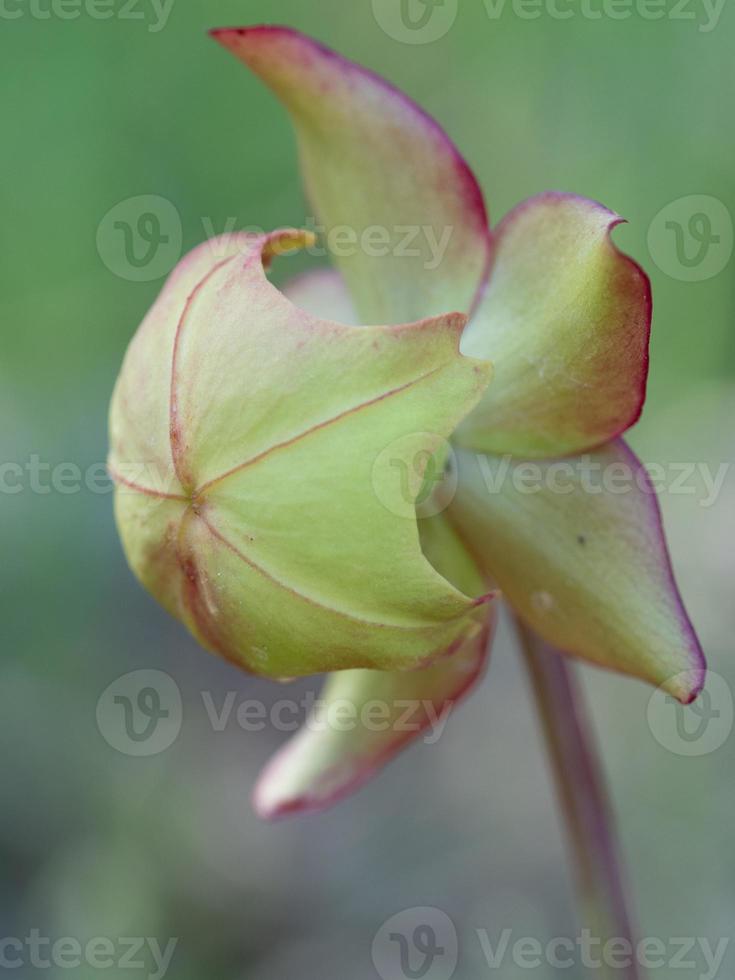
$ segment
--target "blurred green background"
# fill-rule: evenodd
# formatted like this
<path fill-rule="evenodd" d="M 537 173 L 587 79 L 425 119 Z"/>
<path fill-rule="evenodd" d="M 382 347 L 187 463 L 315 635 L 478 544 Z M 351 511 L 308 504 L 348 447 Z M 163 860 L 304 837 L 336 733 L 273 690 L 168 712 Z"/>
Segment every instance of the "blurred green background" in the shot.
<path fill-rule="evenodd" d="M 414 44 L 384 28 L 389 4 L 359 0 L 175 0 L 164 25 L 148 0 L 104 20 L 73 7 L 5 0 L 0 17 L 3 132 L 0 401 L 1 462 L 73 463 L 84 471 L 106 458 L 106 404 L 126 346 L 162 281 L 137 282 L 108 267 L 97 246 L 99 225 L 113 206 L 142 194 L 166 197 L 180 216 L 184 249 L 228 227 L 293 225 L 305 216 L 290 125 L 270 94 L 204 33 L 210 27 L 273 21 L 300 28 L 387 76 L 437 116 L 462 148 L 485 188 L 494 222 L 521 199 L 546 189 L 571 190 L 600 200 L 630 220 L 615 233 L 617 243 L 641 262 L 653 278 L 655 309 L 649 403 L 631 441 L 647 461 L 730 467 L 714 504 L 694 478 L 694 492 L 662 495 L 679 582 L 714 670 L 726 680 L 717 697 L 727 698 L 733 683 L 735 492 L 735 347 L 733 278 L 735 11 L 725 8 L 714 27 L 699 0 L 681 9 L 695 17 L 647 20 L 635 6 L 627 19 L 585 16 L 524 18 L 509 6 L 494 20 L 481 0 L 459 0 L 453 25 L 437 40 Z M 449 913 L 459 930 L 461 980 L 491 975 L 475 931 L 485 928 L 492 942 L 508 926 L 517 938 L 578 935 L 560 828 L 521 668 L 507 632 L 502 630 L 488 677 L 434 746 L 415 746 L 355 797 L 325 815 L 267 826 L 254 817 L 247 798 L 258 770 L 285 735 L 244 732 L 232 721 L 219 733 L 210 725 L 200 692 L 277 700 L 284 689 L 251 679 L 209 656 L 138 587 L 125 564 L 112 522 L 110 493 L 38 491 L 25 483 L 22 492 L 0 494 L 2 639 L 0 714 L 3 762 L 0 820 L 0 936 L 129 937 L 179 938 L 168 976 L 181 980 L 376 978 L 370 943 L 383 920 L 401 909 L 433 905 Z M 642 685 L 583 668 L 622 826 L 643 936 L 730 938 L 735 927 L 734 733 L 726 730 L 715 749 L 687 758 L 660 744 L 646 718 L 650 692 Z M 184 721 L 180 737 L 161 754 L 138 759 L 114 750 L 95 722 L 98 697 L 119 674 L 142 668 L 168 671 L 183 693 Z M 96 977 L 99 969 L 27 968 L 14 975 Z M 665 221 L 674 220 L 692 237 L 683 263 Z M 496 975 L 512 980 L 530 972 L 506 961 Z M 706 976 L 701 957 L 677 977 Z M 716 702 L 714 724 L 727 725 L 727 704 Z M 731 949 L 718 976 L 733 976 L 735 953 Z M 109 978 L 132 974 L 118 964 L 104 971 Z M 579 967 L 558 974 L 583 977 Z"/>

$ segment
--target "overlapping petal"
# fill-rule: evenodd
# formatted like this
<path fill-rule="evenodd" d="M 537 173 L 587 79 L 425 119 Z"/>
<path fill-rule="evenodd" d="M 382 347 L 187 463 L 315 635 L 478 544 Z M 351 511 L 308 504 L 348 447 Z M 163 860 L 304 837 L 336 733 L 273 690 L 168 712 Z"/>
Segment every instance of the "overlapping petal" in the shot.
<path fill-rule="evenodd" d="M 476 404 L 489 379 L 490 366 L 458 354 L 464 317 L 453 315 L 400 326 L 355 328 L 311 316 L 291 303 L 266 278 L 262 257 L 295 244 L 300 233 L 288 231 L 268 236 L 245 236 L 219 256 L 210 244 L 208 262 L 198 252 L 169 283 L 129 351 L 111 406 L 111 468 L 118 481 L 117 517 L 128 558 L 142 581 L 210 648 L 255 672 L 276 677 L 356 667 L 394 668 L 415 665 L 457 645 L 480 599 L 460 592 L 436 571 L 421 551 L 414 507 L 425 466 L 469 408 Z M 168 438 L 172 484 L 165 488 L 129 478 L 137 463 L 145 474 L 158 467 Z M 137 382 L 150 369 L 169 396 L 136 399 Z"/>
<path fill-rule="evenodd" d="M 362 322 L 399 322 L 447 312 L 469 310 L 486 270 L 489 254 L 489 234 L 482 194 L 471 171 L 443 130 L 405 95 L 371 72 L 352 63 L 296 31 L 282 27 L 218 29 L 212 35 L 261 77 L 289 109 L 297 131 L 303 172 L 308 196 L 319 220 L 335 238 L 332 251 L 354 297 Z"/>
<path fill-rule="evenodd" d="M 261 774 L 253 797 L 259 815 L 271 819 L 289 814 L 324 809 L 360 787 L 398 752 L 427 732 L 432 741 L 439 737 L 451 708 L 474 687 L 482 674 L 495 624 L 496 606 L 494 602 L 480 610 L 465 639 L 453 654 L 425 668 L 406 672 L 363 670 L 344 671 L 331 675 L 305 726 L 278 752 Z M 487 582 L 448 523 L 441 515 L 420 522 L 423 550 L 442 574 L 466 594 L 478 594 L 487 588 Z"/>
<path fill-rule="evenodd" d="M 657 500 L 644 467 L 621 439 L 584 456 L 531 462 L 458 451 L 459 489 L 448 513 L 515 609 L 549 643 L 568 653 L 664 687 L 685 704 L 694 698 L 703 685 L 704 667 L 702 652 L 678 594 L 665 544 Z"/>
<path fill-rule="evenodd" d="M 462 351 L 477 357 L 491 357 L 496 365 L 495 381 L 480 405 L 462 425 L 457 437 L 461 444 L 479 451 L 541 457 L 584 451 L 616 437 L 637 420 L 644 402 L 652 303 L 648 279 L 641 269 L 613 245 L 609 233 L 623 220 L 597 203 L 566 194 L 545 194 L 525 202 L 509 214 L 497 229 L 493 262 L 487 289 L 462 339 Z"/>
<path fill-rule="evenodd" d="M 304 273 L 288 281 L 282 289 L 283 294 L 296 306 L 317 317 L 355 326 L 360 325 L 350 293 L 343 278 L 337 270 L 330 268 L 318 268 Z"/>
<path fill-rule="evenodd" d="M 114 409 L 110 414 L 110 466 L 117 481 L 156 490 L 159 495 L 184 493 L 174 467 L 168 422 L 170 403 L 171 366 L 177 328 L 189 296 L 214 265 L 253 247 L 250 236 L 238 233 L 219 237 L 203 242 L 182 259 L 170 274 L 155 302 L 130 342 L 112 399 Z"/>

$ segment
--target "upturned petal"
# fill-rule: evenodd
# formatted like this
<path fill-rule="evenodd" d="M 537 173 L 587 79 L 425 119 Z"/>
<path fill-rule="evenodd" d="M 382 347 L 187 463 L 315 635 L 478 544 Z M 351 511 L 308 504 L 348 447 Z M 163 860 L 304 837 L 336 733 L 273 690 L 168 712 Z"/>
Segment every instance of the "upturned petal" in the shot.
<path fill-rule="evenodd" d="M 491 357 L 496 366 L 495 381 L 478 408 L 459 429 L 458 442 L 479 451 L 537 457 L 561 455 L 595 447 L 619 435 L 637 420 L 645 397 L 651 312 L 651 294 L 647 275 L 612 243 L 610 233 L 623 219 L 594 202 L 570 195 L 549 193 L 533 198 L 513 210 L 497 228 L 492 268 L 487 289 L 462 339 L 462 351 L 477 357 Z"/>
<path fill-rule="evenodd" d="M 421 552 L 414 504 L 433 453 L 444 454 L 446 436 L 479 398 L 489 378 L 489 365 L 460 356 L 458 346 L 464 318 L 456 314 L 397 327 L 352 327 L 313 317 L 293 305 L 266 278 L 262 259 L 298 244 L 300 232 L 287 231 L 268 236 L 242 236 L 198 250 L 176 271 L 130 347 L 111 405 L 111 470 L 117 482 L 116 514 L 126 553 L 139 579 L 207 646 L 252 671 L 270 676 L 291 676 L 351 667 L 406 668 L 457 646 L 480 599 L 462 593 L 437 572 Z"/>
<path fill-rule="evenodd" d="M 350 62 L 302 34 L 285 27 L 216 29 L 212 35 L 264 80 L 288 108 L 297 130 L 304 181 L 311 204 L 330 234 L 341 234 L 340 245 L 331 249 L 353 295 L 360 318 L 367 322 L 399 322 L 453 310 L 468 311 L 487 269 L 490 239 L 482 194 L 471 171 L 443 130 L 406 96 L 369 71 Z"/>
<path fill-rule="evenodd" d="M 660 685 L 683 702 L 689 703 L 702 688 L 705 667 L 702 652 L 677 590 L 663 534 L 658 503 L 646 471 L 624 442 L 617 440 L 585 456 L 545 461 L 522 461 L 458 451 L 459 488 L 448 514 L 515 609 L 544 639 L 565 652 Z"/>
<path fill-rule="evenodd" d="M 360 787 L 401 750 L 427 732 L 434 741 L 440 735 L 449 713 L 457 701 L 469 693 L 482 676 L 496 620 L 496 602 L 482 609 L 457 651 L 428 667 L 408 672 L 363 670 L 343 671 L 330 676 L 304 727 L 274 757 L 261 774 L 254 793 L 254 806 L 260 815 L 268 819 L 327 808 Z M 466 594 L 475 594 L 487 589 L 487 582 L 450 526 L 441 515 L 420 523 L 423 549 L 436 568 Z"/>

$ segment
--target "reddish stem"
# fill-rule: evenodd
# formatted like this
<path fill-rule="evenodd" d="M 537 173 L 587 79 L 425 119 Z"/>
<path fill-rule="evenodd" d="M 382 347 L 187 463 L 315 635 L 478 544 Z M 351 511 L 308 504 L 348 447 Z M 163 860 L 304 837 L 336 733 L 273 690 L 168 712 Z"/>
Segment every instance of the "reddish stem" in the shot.
<path fill-rule="evenodd" d="M 603 959 L 604 943 L 613 939 L 626 941 L 631 947 L 630 968 L 608 967 L 610 975 L 620 980 L 644 980 L 638 963 L 617 835 L 595 737 L 588 720 L 583 695 L 568 660 L 546 644 L 517 618 L 516 625 L 548 749 L 557 792 L 564 816 L 575 865 L 584 923 L 602 943 L 596 947 L 598 959 Z"/>

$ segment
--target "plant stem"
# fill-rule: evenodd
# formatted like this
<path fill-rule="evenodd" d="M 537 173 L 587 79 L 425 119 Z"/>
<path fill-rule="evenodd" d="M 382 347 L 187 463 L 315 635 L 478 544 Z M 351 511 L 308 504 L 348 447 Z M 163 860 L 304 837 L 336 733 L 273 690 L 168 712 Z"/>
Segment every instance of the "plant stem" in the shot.
<path fill-rule="evenodd" d="M 516 617 L 516 626 L 530 677 L 536 703 L 549 751 L 550 760 L 574 858 L 584 926 L 592 931 L 593 937 L 603 942 L 594 949 L 595 958 L 600 959 L 605 943 L 611 939 L 626 940 L 631 945 L 630 967 L 623 969 L 607 966 L 608 973 L 620 980 L 643 980 L 636 959 L 636 948 L 628 905 L 614 820 L 593 732 L 589 723 L 582 693 L 567 659 L 546 644 Z M 615 963 L 627 959 L 617 949 Z"/>

